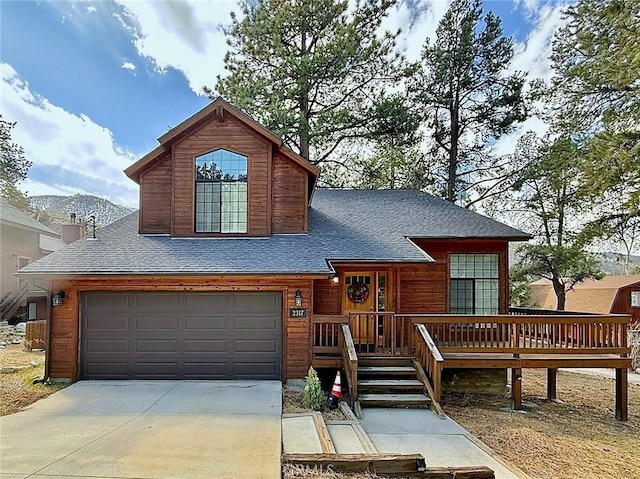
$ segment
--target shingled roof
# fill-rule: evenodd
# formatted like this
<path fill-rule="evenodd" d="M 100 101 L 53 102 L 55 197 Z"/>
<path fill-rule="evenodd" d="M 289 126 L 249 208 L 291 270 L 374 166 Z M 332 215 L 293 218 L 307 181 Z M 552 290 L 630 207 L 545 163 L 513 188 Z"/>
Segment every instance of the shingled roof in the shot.
<path fill-rule="evenodd" d="M 137 235 L 138 213 L 133 213 L 99 231 L 97 239 L 82 239 L 20 270 L 21 274 L 270 274 L 332 274 L 331 262 L 433 262 L 431 258 L 412 242 L 411 238 L 496 238 L 516 241 L 530 238 L 525 233 L 422 192 L 411 190 L 345 190 L 317 189 L 309 213 L 309 229 L 307 234 L 275 235 L 265 238 L 177 238 L 164 235 Z"/>
<path fill-rule="evenodd" d="M 45 225 L 39 222 L 22 211 L 3 201 L 0 201 L 0 223 L 4 225 L 16 227 L 37 233 L 39 233 L 58 238 L 61 236 L 57 232 Z"/>

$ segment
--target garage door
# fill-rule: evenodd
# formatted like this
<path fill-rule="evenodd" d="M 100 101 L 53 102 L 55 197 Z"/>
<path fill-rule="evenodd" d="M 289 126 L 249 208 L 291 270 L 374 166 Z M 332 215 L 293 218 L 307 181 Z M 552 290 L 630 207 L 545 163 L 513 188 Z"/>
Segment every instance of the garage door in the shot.
<path fill-rule="evenodd" d="M 254 293 L 250 292 L 210 293 L 90 292 L 82 295 L 80 375 L 82 379 L 279 379 L 281 374 L 282 314 L 281 293 Z"/>

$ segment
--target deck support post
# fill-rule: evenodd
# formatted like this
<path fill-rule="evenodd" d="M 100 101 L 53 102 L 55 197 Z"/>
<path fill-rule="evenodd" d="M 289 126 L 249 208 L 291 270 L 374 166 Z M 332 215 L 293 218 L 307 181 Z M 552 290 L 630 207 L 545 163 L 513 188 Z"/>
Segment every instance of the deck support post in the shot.
<path fill-rule="evenodd" d="M 557 397 L 557 368 L 547 368 L 547 400 L 555 400 Z"/>
<path fill-rule="evenodd" d="M 616 394 L 615 403 L 615 416 L 617 420 L 627 422 L 628 418 L 628 372 L 626 368 L 616 368 L 615 390 Z"/>
<path fill-rule="evenodd" d="M 511 381 L 512 401 L 512 405 L 514 410 L 522 410 L 522 368 L 511 368 Z"/>

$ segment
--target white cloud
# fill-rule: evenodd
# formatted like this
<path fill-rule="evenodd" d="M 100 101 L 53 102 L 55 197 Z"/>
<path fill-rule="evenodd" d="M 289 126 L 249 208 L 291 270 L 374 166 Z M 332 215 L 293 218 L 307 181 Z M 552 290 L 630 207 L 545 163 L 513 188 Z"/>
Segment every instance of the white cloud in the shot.
<path fill-rule="evenodd" d="M 381 26 L 383 30 L 396 31 L 399 27 L 402 31 L 398 41 L 398 47 L 410 61 L 415 61 L 420 59 L 422 48 L 427 38 L 434 40 L 436 36 L 436 31 L 438 24 L 445 14 L 449 7 L 450 1 L 415 0 L 411 1 L 403 0 L 390 13 Z"/>
<path fill-rule="evenodd" d="M 549 58 L 552 52 L 552 42 L 554 34 L 558 29 L 566 23 L 562 16 L 562 12 L 565 4 L 560 4 L 552 7 L 548 5 L 543 6 L 538 10 L 538 14 L 535 25 L 527 37 L 526 41 L 522 43 L 516 43 L 514 46 L 515 53 L 510 66 L 510 71 L 522 71 L 529 72 L 529 78 L 538 78 L 546 80 L 550 79 L 552 75 L 551 62 Z"/>
<path fill-rule="evenodd" d="M 132 63 L 128 61 L 124 61 L 122 65 L 121 64 L 121 68 L 129 70 L 134 71 L 136 70 L 136 66 Z"/>
<path fill-rule="evenodd" d="M 127 18 L 120 18 L 121 22 L 134 34 L 134 43 L 140 55 L 151 59 L 159 71 L 164 71 L 170 67 L 180 70 L 188 80 L 190 88 L 196 93 L 201 95 L 203 86 L 215 87 L 216 76 L 224 73 L 224 57 L 227 47 L 220 26 L 230 22 L 229 13 L 233 10 L 238 11 L 238 5 L 233 1 L 199 2 L 166 1 L 160 2 L 143 2 L 124 0 L 116 0 L 124 7 Z"/>
<path fill-rule="evenodd" d="M 566 3 L 553 6 L 545 5 L 537 10 L 537 17 L 535 17 L 535 24 L 525 42 L 514 44 L 515 53 L 509 68 L 509 73 L 520 71 L 528 72 L 529 80 L 537 79 L 550 80 L 553 74 L 550 56 L 552 52 L 552 40 L 557 29 L 564 25 L 565 21 L 562 17 L 562 11 Z M 533 131 L 542 138 L 547 132 L 550 126 L 537 116 L 533 116 L 521 124 L 516 130 L 497 141 L 493 150 L 499 155 L 504 155 L 513 153 L 519 138 L 529 131 Z M 539 3 L 534 0 L 523 0 L 526 9 L 533 15 Z"/>
<path fill-rule="evenodd" d="M 95 123 L 85 114 L 75 115 L 52 103 L 31 90 L 28 83 L 21 79 L 13 67 L 5 63 L 0 63 L 1 86 L 0 109 L 5 120 L 18 123 L 12 132 L 12 140 L 24 148 L 26 157 L 33 162 L 28 181 L 21 186 L 32 195 L 45 194 L 52 189 L 66 194 L 84 192 L 108 198 L 117 203 L 136 206 L 138 198 L 137 186 L 123 174 L 123 170 L 137 160 L 136 156 L 115 144 L 111 131 Z"/>

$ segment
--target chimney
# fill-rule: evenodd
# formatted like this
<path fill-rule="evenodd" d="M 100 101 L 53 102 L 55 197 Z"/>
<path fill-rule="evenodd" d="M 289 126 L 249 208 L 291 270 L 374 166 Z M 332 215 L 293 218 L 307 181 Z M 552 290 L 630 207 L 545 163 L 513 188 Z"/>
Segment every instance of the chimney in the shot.
<path fill-rule="evenodd" d="M 70 224 L 62 225 L 62 240 L 67 244 L 71 243 L 85 236 L 85 229 L 83 225 L 76 223 L 76 213 L 70 213 Z"/>

